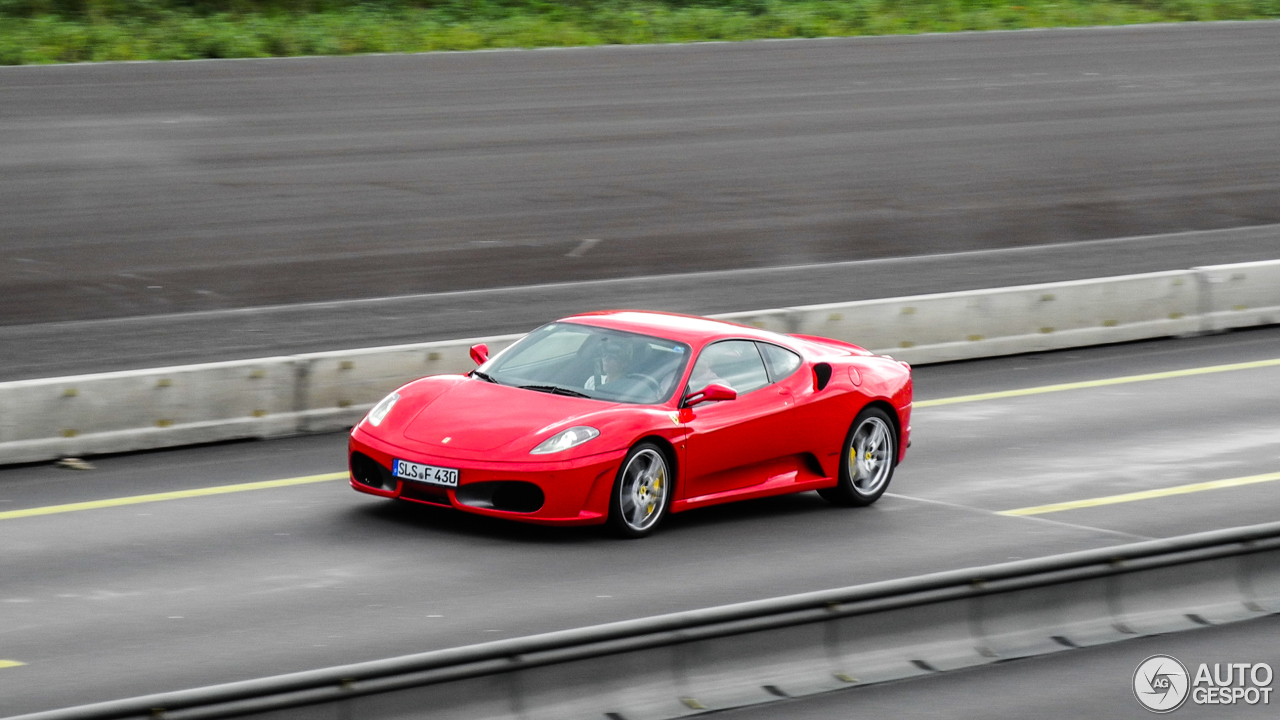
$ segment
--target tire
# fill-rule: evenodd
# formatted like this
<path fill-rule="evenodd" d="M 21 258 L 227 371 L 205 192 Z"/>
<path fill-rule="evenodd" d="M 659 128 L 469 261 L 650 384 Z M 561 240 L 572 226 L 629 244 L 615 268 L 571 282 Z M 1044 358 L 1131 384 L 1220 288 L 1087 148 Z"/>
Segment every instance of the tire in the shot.
<path fill-rule="evenodd" d="M 834 504 L 844 506 L 868 506 L 877 501 L 886 490 L 891 480 L 898 459 L 898 437 L 892 420 L 884 410 L 876 407 L 866 407 L 856 416 L 844 441 L 841 455 L 842 459 L 837 486 L 817 491 L 823 498 Z"/>
<path fill-rule="evenodd" d="M 670 508 L 673 492 L 672 476 L 669 459 L 659 446 L 651 442 L 642 442 L 631 448 L 619 469 L 611 494 L 608 527 L 615 535 L 625 538 L 640 538 L 649 535 L 662 522 Z"/>

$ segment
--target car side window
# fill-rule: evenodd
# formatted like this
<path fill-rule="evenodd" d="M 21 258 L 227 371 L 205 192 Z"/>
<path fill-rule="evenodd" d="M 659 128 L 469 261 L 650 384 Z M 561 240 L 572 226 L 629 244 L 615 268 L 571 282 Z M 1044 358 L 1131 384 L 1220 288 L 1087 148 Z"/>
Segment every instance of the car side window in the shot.
<path fill-rule="evenodd" d="M 800 366 L 802 361 L 800 356 L 793 352 L 779 346 L 767 343 L 757 343 L 768 367 L 770 378 L 774 382 L 784 379 L 794 373 Z"/>
<path fill-rule="evenodd" d="M 729 340 L 714 343 L 704 348 L 695 365 L 689 383 L 689 392 L 696 392 L 711 384 L 726 385 L 741 395 L 770 384 L 769 377 L 755 342 L 743 340 Z"/>

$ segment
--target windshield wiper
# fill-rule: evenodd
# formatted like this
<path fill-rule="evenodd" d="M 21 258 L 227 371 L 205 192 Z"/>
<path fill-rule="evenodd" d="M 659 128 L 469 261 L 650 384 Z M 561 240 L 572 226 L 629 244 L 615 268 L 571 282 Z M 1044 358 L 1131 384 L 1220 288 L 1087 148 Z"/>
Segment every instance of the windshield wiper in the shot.
<path fill-rule="evenodd" d="M 470 374 L 475 377 L 477 377 L 488 382 L 496 384 L 500 384 L 494 379 L 486 373 L 483 372 L 478 370 L 473 370 Z"/>
<path fill-rule="evenodd" d="M 525 385 L 520 388 L 574 397 L 587 398 L 591 398 L 591 396 L 575 390 L 558 386 L 542 385 Z"/>

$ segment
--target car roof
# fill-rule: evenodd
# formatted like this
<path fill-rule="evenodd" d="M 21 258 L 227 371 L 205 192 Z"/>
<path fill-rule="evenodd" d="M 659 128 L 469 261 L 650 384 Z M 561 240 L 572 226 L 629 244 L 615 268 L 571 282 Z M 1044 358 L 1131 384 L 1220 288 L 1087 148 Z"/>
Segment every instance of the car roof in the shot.
<path fill-rule="evenodd" d="M 787 345 L 795 344 L 782 335 L 737 323 L 683 314 L 653 311 L 629 310 L 611 310 L 585 313 L 563 318 L 562 322 L 571 322 L 618 330 L 634 332 L 697 345 L 723 338 L 747 338 Z"/>

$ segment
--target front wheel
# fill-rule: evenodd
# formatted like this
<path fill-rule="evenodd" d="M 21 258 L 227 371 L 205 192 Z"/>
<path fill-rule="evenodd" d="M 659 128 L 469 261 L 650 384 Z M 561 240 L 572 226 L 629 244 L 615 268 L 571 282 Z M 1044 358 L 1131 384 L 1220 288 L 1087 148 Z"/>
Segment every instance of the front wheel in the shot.
<path fill-rule="evenodd" d="M 645 442 L 637 445 L 629 451 L 619 470 L 611 496 L 608 524 L 615 534 L 627 538 L 638 538 L 646 536 L 652 532 L 665 516 L 670 505 L 672 488 L 670 471 L 666 455 L 656 444 Z"/>
<path fill-rule="evenodd" d="M 863 409 L 856 417 L 844 442 L 838 483 L 835 487 L 819 490 L 819 494 L 833 504 L 848 506 L 866 506 L 875 502 L 886 490 L 892 477 L 898 455 L 898 439 L 892 422 L 887 412 L 875 407 L 868 407 Z"/>

